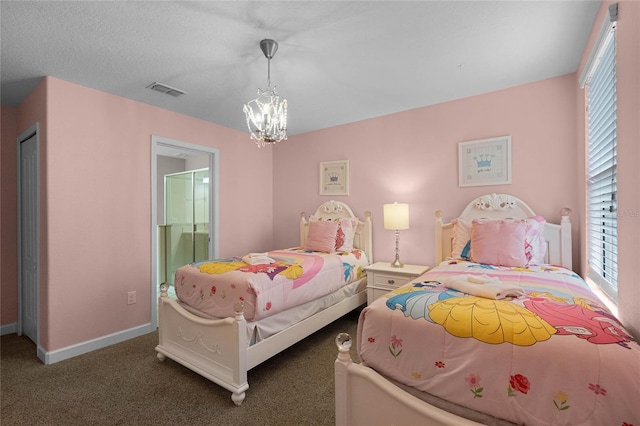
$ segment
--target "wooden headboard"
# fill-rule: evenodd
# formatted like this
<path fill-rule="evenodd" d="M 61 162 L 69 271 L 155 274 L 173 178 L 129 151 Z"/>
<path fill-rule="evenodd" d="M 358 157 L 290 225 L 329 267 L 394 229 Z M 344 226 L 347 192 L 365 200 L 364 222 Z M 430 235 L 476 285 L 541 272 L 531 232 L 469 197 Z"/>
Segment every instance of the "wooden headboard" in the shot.
<path fill-rule="evenodd" d="M 358 220 L 354 240 L 354 247 L 365 252 L 370 263 L 373 263 L 372 231 L 371 212 L 366 210 L 364 220 L 360 220 L 345 203 L 339 201 L 331 200 L 320 205 L 313 215 L 316 219 L 329 220 L 334 220 L 344 218 L 353 218 Z M 302 211 L 300 223 L 300 243 L 302 247 L 305 244 L 309 228 L 310 218 Z"/>
<path fill-rule="evenodd" d="M 458 217 L 469 221 L 482 218 L 493 219 L 523 219 L 535 215 L 532 209 L 523 201 L 513 196 L 506 194 L 492 194 L 479 197 L 470 202 Z M 571 210 L 564 207 L 560 212 L 561 216 L 561 224 L 546 223 L 544 234 L 547 245 L 547 250 L 544 263 L 560 265 L 572 270 L 572 255 L 571 224 L 569 218 Z M 439 209 L 435 214 L 435 266 L 451 255 L 453 242 L 453 226 L 451 222 L 444 224 L 442 218 L 442 213 Z"/>

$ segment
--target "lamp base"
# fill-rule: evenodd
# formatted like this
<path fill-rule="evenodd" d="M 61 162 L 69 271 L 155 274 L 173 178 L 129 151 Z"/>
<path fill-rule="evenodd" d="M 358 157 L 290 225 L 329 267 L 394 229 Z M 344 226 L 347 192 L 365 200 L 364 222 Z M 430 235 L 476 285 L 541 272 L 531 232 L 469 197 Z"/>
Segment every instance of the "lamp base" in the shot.
<path fill-rule="evenodd" d="M 401 262 L 399 258 L 397 258 L 392 262 L 390 264 L 392 267 L 401 268 L 404 266 L 402 262 Z"/>
<path fill-rule="evenodd" d="M 400 261 L 399 256 L 399 230 L 395 230 L 395 260 L 390 264 L 392 267 L 401 268 L 403 267 L 403 263 Z"/>

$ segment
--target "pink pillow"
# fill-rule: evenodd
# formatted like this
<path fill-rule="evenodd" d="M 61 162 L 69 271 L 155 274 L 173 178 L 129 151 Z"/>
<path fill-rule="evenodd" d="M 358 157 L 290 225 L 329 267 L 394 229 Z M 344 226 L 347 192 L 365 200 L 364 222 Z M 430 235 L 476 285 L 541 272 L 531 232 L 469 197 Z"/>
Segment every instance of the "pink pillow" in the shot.
<path fill-rule="evenodd" d="M 311 221 L 309 224 L 309 229 L 306 241 L 304 247 L 304 249 L 308 250 L 331 253 L 335 251 L 337 228 L 338 230 L 338 222 L 328 221 Z"/>
<path fill-rule="evenodd" d="M 525 257 L 526 255 L 528 265 L 539 265 L 545 263 L 545 257 L 547 246 L 544 237 L 544 229 L 547 221 L 541 216 L 534 216 L 526 219 L 525 221 L 526 225 L 525 240 Z"/>
<path fill-rule="evenodd" d="M 471 257 L 474 262 L 499 266 L 522 267 L 526 266 L 527 262 L 524 249 L 525 245 L 525 241 L 526 225 L 525 221 L 501 220 L 480 220 L 476 219 L 472 221 L 471 234 Z"/>
<path fill-rule="evenodd" d="M 338 221 L 338 227 L 336 236 L 335 241 L 335 249 L 338 251 L 342 251 L 349 252 L 353 250 L 353 244 L 357 223 L 356 219 L 343 218 Z"/>

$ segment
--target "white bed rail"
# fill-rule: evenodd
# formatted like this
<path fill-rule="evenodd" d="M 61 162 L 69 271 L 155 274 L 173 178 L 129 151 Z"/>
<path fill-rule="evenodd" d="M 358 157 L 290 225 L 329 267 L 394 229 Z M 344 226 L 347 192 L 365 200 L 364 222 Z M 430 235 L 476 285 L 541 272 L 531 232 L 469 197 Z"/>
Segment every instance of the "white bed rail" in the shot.
<path fill-rule="evenodd" d="M 336 426 L 366 426 L 402 424 L 428 426 L 466 426 L 481 424 L 460 417 L 433 406 L 401 390 L 370 368 L 352 362 L 350 351 L 353 339 L 346 333 L 341 333 L 335 338 L 339 353 L 335 363 L 335 392 Z"/>

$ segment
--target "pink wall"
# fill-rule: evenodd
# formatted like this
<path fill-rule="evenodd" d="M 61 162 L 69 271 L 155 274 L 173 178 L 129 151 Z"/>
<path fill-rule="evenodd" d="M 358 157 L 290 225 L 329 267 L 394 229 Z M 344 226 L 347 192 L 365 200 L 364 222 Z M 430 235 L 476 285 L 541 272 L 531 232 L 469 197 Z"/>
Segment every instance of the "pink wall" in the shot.
<path fill-rule="evenodd" d="M 45 148 L 42 158 L 44 174 L 42 188 L 44 236 L 41 271 L 41 320 L 40 341 L 45 350 L 55 350 L 148 323 L 150 319 L 151 287 L 151 134 L 219 149 L 220 256 L 229 256 L 269 248 L 272 242 L 272 154 L 267 150 L 258 150 L 244 133 L 52 78 L 46 78 L 25 103 L 18 108 L 19 121 L 18 132 L 44 117 L 50 125 L 41 130 L 41 143 Z M 126 296 L 128 291 L 137 291 L 137 305 L 126 305 Z M 3 289 L 17 284 L 2 282 Z M 46 96 L 41 88 L 46 86 Z"/>
<path fill-rule="evenodd" d="M 316 206 L 330 198 L 318 195 L 319 161 L 350 159 L 351 191 L 349 196 L 334 197 L 349 203 L 360 217 L 366 209 L 373 212 L 375 261 L 392 260 L 394 253 L 394 234 L 382 227 L 382 204 L 395 201 L 410 203 L 411 229 L 401 232 L 400 243 L 401 259 L 407 263 L 432 264 L 434 256 L 433 211 L 442 209 L 447 220 L 455 217 L 470 199 L 485 193 L 504 192 L 523 197 L 534 210 L 551 221 L 559 221 L 559 209 L 566 206 L 573 210 L 574 269 L 584 274 L 586 259 L 581 236 L 584 232 L 585 169 L 584 94 L 578 87 L 577 78 L 588 56 L 607 8 L 613 2 L 603 2 L 577 73 L 513 88 L 292 137 L 288 142 L 277 147 L 274 158 L 275 217 L 284 220 L 274 223 L 275 246 L 287 246 L 297 243 L 297 231 L 288 227 L 300 211 L 313 212 Z M 640 2 L 620 1 L 617 35 L 618 65 L 618 138 L 619 262 L 619 314 L 628 330 L 640 339 L 640 286 L 638 282 L 640 275 L 640 142 Z M 513 184 L 493 187 L 459 188 L 457 184 L 457 142 L 506 135 L 513 137 Z"/>
<path fill-rule="evenodd" d="M 17 147 L 16 143 L 17 133 L 16 127 L 17 123 L 17 110 L 2 104 L 1 111 L 0 167 L 0 191 L 2 195 L 0 199 L 1 212 L 0 219 L 0 282 L 17 283 L 17 257 L 7 253 L 15 253 L 17 245 L 17 211 L 10 206 L 16 206 L 17 198 L 16 175 L 17 171 L 16 156 Z M 17 319 L 17 303 L 18 299 L 17 286 L 1 286 L 0 291 L 0 325 L 15 323 Z"/>
<path fill-rule="evenodd" d="M 447 220 L 455 217 L 471 198 L 487 193 L 502 192 L 522 196 L 536 212 L 556 222 L 562 206 L 574 209 L 574 268 L 581 270 L 584 258 L 580 238 L 583 230 L 584 172 L 584 143 L 583 102 L 575 73 L 564 76 L 482 95 L 300 135 L 274 147 L 273 153 L 256 149 L 243 133 L 48 77 L 34 91 L 16 110 L 2 106 L 2 306 L 2 325 L 16 320 L 15 298 L 17 283 L 11 269 L 16 261 L 15 252 L 4 239 L 15 212 L 8 207 L 16 202 L 7 185 L 13 165 L 6 165 L 16 136 L 35 122 L 40 121 L 41 165 L 41 346 L 46 350 L 55 350 L 148 323 L 150 315 L 150 208 L 150 138 L 155 135 L 220 149 L 220 256 L 228 256 L 297 244 L 299 211 L 311 213 L 322 202 L 332 198 L 318 195 L 319 162 L 348 159 L 351 167 L 351 195 L 336 198 L 348 202 L 361 217 L 366 209 L 373 212 L 375 261 L 391 260 L 394 250 L 394 234 L 382 227 L 382 204 L 395 201 L 408 202 L 411 209 L 411 229 L 400 232 L 401 259 L 407 263 L 433 264 L 433 211 L 442 209 Z M 640 313 L 634 306 L 640 302 L 638 247 L 640 232 L 640 202 L 637 191 L 640 186 L 640 81 L 640 3 L 621 1 L 618 32 L 619 144 L 619 209 L 632 213 L 620 219 L 620 314 L 630 330 L 638 336 Z M 459 188 L 457 182 L 457 142 L 511 134 L 513 141 L 513 184 L 499 186 Z M 126 306 L 126 292 L 137 290 L 138 304 Z M 592 31 L 599 31 L 600 17 Z"/>
<path fill-rule="evenodd" d="M 288 142 L 277 147 L 274 158 L 275 216 L 283 220 L 274 223 L 276 246 L 286 246 L 296 243 L 297 233 L 289 224 L 296 219 L 296 213 L 305 210 L 311 213 L 320 203 L 330 198 L 318 193 L 319 162 L 346 159 L 350 161 L 350 195 L 334 198 L 346 201 L 360 217 L 366 209 L 373 212 L 375 261 L 393 260 L 395 247 L 394 232 L 382 229 L 382 204 L 396 201 L 410 203 L 410 230 L 400 232 L 400 257 L 406 263 L 433 264 L 435 255 L 433 230 L 434 212 L 440 208 L 447 220 L 453 218 L 475 197 L 486 193 L 503 192 L 522 196 L 535 211 L 552 221 L 559 221 L 559 210 L 565 206 L 578 211 L 578 195 L 575 190 L 576 183 L 575 74 L 556 78 L 463 99 L 291 137 Z M 511 185 L 459 188 L 458 183 L 458 142 L 496 137 L 511 134 L 513 175 Z"/>
<path fill-rule="evenodd" d="M 620 318 L 629 330 L 636 338 L 640 338 L 640 257 L 640 157 L 640 2 L 632 1 L 618 1 L 619 18 L 617 25 L 617 126 L 618 192 L 618 309 Z M 579 69 L 581 73 L 605 17 L 608 13 L 608 7 L 612 2 L 606 1 L 602 3 L 587 45 L 584 51 Z M 584 134 L 584 92 L 580 90 L 578 96 L 578 123 L 581 133 L 578 143 L 578 150 L 584 154 L 585 139 Z M 584 163 L 579 165 L 582 171 L 578 180 L 582 206 L 586 189 Z M 581 276 L 586 274 L 586 253 L 584 248 L 579 255 L 583 258 Z M 581 210 L 581 233 L 586 233 L 585 212 Z"/>

